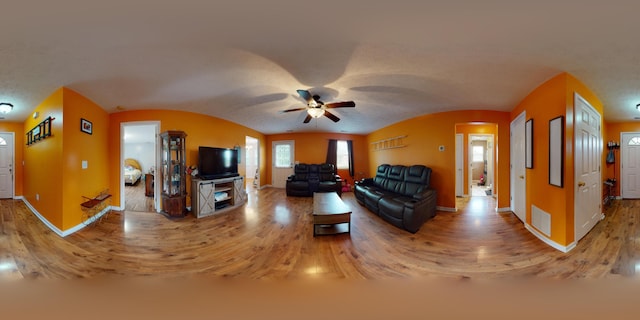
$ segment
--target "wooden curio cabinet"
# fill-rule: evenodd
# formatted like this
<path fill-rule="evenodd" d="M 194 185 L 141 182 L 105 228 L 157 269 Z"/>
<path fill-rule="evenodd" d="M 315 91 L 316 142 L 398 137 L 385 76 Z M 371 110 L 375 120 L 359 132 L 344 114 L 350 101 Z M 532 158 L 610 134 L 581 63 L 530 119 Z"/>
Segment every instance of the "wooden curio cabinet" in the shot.
<path fill-rule="evenodd" d="M 187 214 L 186 205 L 186 159 L 185 142 L 186 134 L 182 131 L 169 131 L 161 133 L 162 153 L 162 164 L 160 174 L 162 206 L 162 212 L 169 217 L 183 217 Z"/>

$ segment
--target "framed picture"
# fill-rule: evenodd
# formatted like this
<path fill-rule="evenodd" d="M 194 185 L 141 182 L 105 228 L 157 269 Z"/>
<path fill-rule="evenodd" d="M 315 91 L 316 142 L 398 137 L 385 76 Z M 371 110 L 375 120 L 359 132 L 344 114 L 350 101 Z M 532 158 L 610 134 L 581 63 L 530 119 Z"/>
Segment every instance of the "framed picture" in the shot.
<path fill-rule="evenodd" d="M 564 158 L 564 116 L 559 116 L 549 121 L 549 184 L 560 187 L 563 187 L 563 180 L 564 170 L 563 166 Z"/>
<path fill-rule="evenodd" d="M 90 121 L 81 118 L 81 131 L 90 134 L 92 134 L 92 124 Z"/>
<path fill-rule="evenodd" d="M 533 169 L 533 119 L 529 119 L 531 120 L 526 121 L 525 130 L 525 167 L 529 169 Z"/>

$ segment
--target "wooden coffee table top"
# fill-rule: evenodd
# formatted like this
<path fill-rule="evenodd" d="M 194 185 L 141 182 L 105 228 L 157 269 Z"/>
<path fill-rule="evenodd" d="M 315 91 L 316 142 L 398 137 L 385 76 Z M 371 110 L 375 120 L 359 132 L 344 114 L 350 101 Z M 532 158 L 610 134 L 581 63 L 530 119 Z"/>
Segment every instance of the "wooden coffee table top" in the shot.
<path fill-rule="evenodd" d="M 326 215 L 349 214 L 352 212 L 350 207 L 345 204 L 338 195 L 334 191 L 329 193 L 314 193 L 313 198 L 313 215 Z"/>

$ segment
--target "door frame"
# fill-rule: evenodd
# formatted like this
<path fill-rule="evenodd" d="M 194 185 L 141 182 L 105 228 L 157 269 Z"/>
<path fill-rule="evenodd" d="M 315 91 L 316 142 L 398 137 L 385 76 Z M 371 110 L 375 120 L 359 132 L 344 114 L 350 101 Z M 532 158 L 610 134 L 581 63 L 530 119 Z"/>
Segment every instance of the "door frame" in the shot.
<path fill-rule="evenodd" d="M 572 152 L 573 154 L 574 168 L 573 172 L 574 180 L 573 194 L 574 198 L 574 210 L 573 214 L 574 222 L 574 235 L 573 246 L 581 239 L 577 239 L 576 240 L 579 228 L 579 222 L 576 218 L 576 211 L 578 207 L 578 193 L 580 192 L 580 188 L 576 186 L 579 179 L 577 179 L 578 174 L 577 170 L 579 170 L 577 163 L 583 159 L 578 159 L 578 152 L 576 152 L 576 146 L 578 142 L 579 136 L 578 134 L 574 134 L 573 141 L 574 150 Z M 573 118 L 574 126 L 574 132 L 577 132 L 577 118 L 576 101 L 581 100 L 587 109 L 599 116 L 599 124 L 598 135 L 596 139 L 598 142 L 598 146 L 597 154 L 602 155 L 603 149 L 602 133 L 603 127 L 603 116 L 584 98 L 576 92 L 574 94 Z M 599 170 L 598 187 L 597 194 L 600 195 L 598 202 L 599 204 L 599 208 L 602 209 L 602 197 L 601 199 L 603 183 L 602 182 L 602 166 L 600 161 L 598 164 Z M 600 211 L 600 220 L 605 217 Z M 562 143 L 565 143 L 564 139 Z M 597 221 L 594 226 L 598 223 Z"/>
<path fill-rule="evenodd" d="M 515 206 L 516 208 L 515 200 L 516 196 L 516 192 L 520 192 L 522 200 L 524 203 L 523 207 L 525 212 L 521 213 L 524 218 L 520 220 L 526 225 L 527 197 L 526 189 L 527 185 L 526 176 L 526 169 L 525 167 L 524 182 L 524 190 L 515 190 L 516 180 L 519 177 L 516 177 L 516 173 L 513 166 L 515 157 L 514 154 L 515 150 L 514 146 L 513 133 L 517 125 L 522 127 L 522 133 L 521 138 L 523 139 L 522 143 L 524 144 L 526 139 L 525 134 L 526 111 L 524 111 L 511 121 L 510 126 L 510 196 L 510 207 L 512 212 L 519 218 L 521 217 L 516 214 Z M 525 160 L 525 155 L 523 154 L 521 159 Z"/>
<path fill-rule="evenodd" d="M 474 140 L 487 141 L 487 147 L 485 151 L 486 152 L 487 172 L 485 179 L 486 182 L 490 181 L 490 183 L 485 183 L 485 186 L 491 183 L 493 191 L 495 188 L 494 171 L 494 167 L 495 158 L 493 154 L 495 152 L 494 135 L 490 134 L 470 133 L 468 136 L 468 141 L 469 145 L 468 152 L 468 157 L 469 165 L 468 174 L 469 196 L 472 196 L 471 192 L 473 177 L 472 163 L 473 155 L 472 148 L 472 144 Z M 485 139 L 474 139 L 474 137 L 487 138 Z"/>
<path fill-rule="evenodd" d="M 628 150 L 628 146 L 625 142 L 626 136 L 640 136 L 640 132 L 620 132 L 620 147 L 619 166 L 619 176 L 620 176 L 618 184 L 620 187 L 620 198 L 624 198 L 625 192 L 624 193 L 625 188 L 625 184 L 624 180 L 625 176 L 623 174 L 624 162 L 623 164 L 624 159 L 624 155 Z M 618 164 L 614 163 L 614 166 Z M 614 178 L 616 178 L 614 174 Z"/>
<path fill-rule="evenodd" d="M 160 202 L 161 198 L 159 195 L 161 191 L 161 183 L 158 183 L 159 179 L 159 168 L 161 168 L 160 129 L 161 125 L 161 121 L 133 121 L 131 122 L 124 122 L 120 123 L 120 163 L 119 161 L 120 173 L 120 207 L 117 209 L 124 211 L 125 209 L 124 167 L 122 164 L 124 163 L 125 157 L 124 153 L 125 143 L 124 139 L 125 127 L 130 126 L 134 126 L 147 125 L 154 126 L 155 138 L 154 136 L 155 148 L 155 162 L 154 181 L 157 181 L 154 184 L 154 204 L 156 212 L 160 213 L 161 209 Z"/>
<path fill-rule="evenodd" d="M 456 173 L 456 184 L 455 188 L 456 192 L 456 197 L 464 197 L 464 133 L 455 133 L 455 154 L 456 162 L 455 160 L 456 169 L 455 167 Z"/>
<path fill-rule="evenodd" d="M 11 199 L 15 199 L 16 198 L 15 193 L 16 169 L 15 160 L 16 148 L 15 137 L 15 133 L 13 132 L 0 132 L 0 133 L 4 134 L 8 134 L 10 137 L 10 142 L 12 145 L 13 151 L 12 149 L 11 162 L 11 166 L 12 170 L 11 175 Z"/>
<path fill-rule="evenodd" d="M 271 174 L 271 186 L 276 187 L 277 187 L 275 183 L 274 184 L 275 178 L 275 170 L 277 169 L 276 164 L 275 158 L 276 156 L 275 149 L 276 145 L 281 144 L 289 144 L 291 147 L 291 163 L 289 168 L 291 168 L 291 173 L 293 173 L 293 168 L 295 163 L 298 163 L 295 159 L 295 140 L 280 140 L 276 141 L 272 141 L 272 154 L 271 161 L 272 159 Z"/>
<path fill-rule="evenodd" d="M 247 177 L 251 177 L 248 175 L 253 175 L 253 182 L 257 189 L 261 187 L 259 185 L 260 181 L 260 165 L 261 161 L 260 152 L 260 139 L 246 135 L 245 138 L 245 173 Z M 255 141 L 255 145 L 256 151 L 255 149 L 256 161 L 256 169 L 258 172 L 258 178 L 255 178 L 256 172 L 247 172 L 246 167 L 248 164 L 248 160 L 247 160 L 250 156 L 248 149 L 249 149 L 249 145 L 248 141 Z"/>

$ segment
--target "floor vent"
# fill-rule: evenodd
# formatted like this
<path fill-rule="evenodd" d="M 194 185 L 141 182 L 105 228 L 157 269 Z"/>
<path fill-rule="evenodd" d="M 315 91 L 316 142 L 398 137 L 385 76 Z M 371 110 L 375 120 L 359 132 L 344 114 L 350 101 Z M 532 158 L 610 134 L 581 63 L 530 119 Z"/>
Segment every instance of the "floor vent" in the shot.
<path fill-rule="evenodd" d="M 532 226 L 549 237 L 551 232 L 550 227 L 550 215 L 546 212 L 538 208 L 534 205 L 532 205 Z"/>

